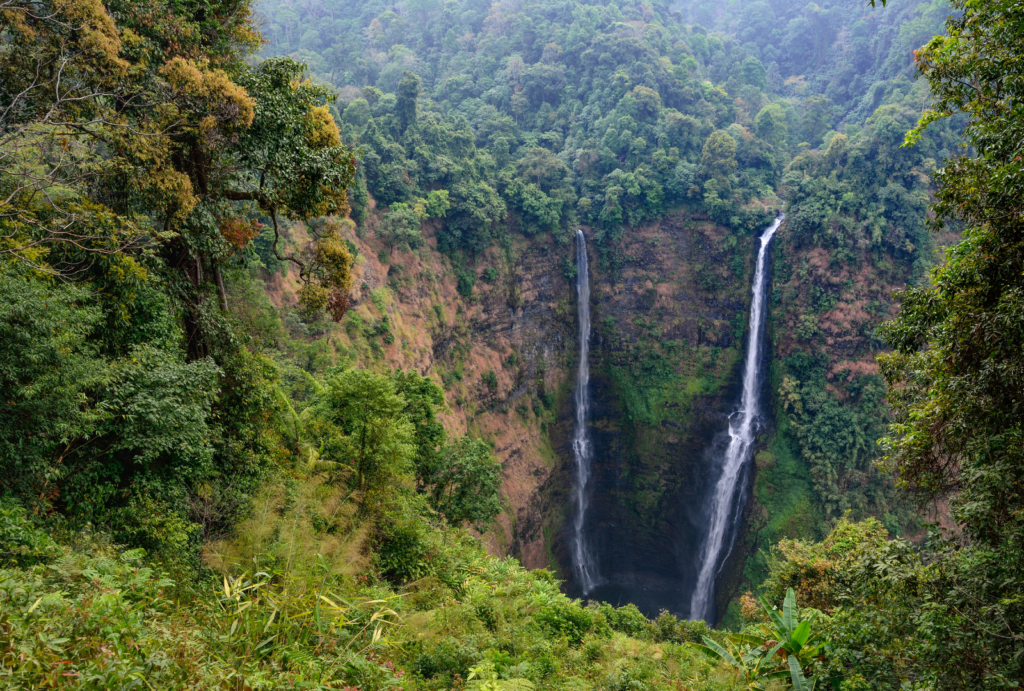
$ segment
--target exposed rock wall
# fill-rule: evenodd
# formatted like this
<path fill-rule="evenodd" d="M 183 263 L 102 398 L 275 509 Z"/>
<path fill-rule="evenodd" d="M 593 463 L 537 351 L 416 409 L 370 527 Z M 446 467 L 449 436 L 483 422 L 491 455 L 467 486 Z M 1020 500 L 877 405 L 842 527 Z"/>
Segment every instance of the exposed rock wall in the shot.
<path fill-rule="evenodd" d="M 680 214 L 629 233 L 621 248 L 626 260 L 618 276 L 603 272 L 599 261 L 593 270 L 593 342 L 592 371 L 594 466 L 594 494 L 588 516 L 588 530 L 600 556 L 602 575 L 609 583 L 592 595 L 614 602 L 632 601 L 653 616 L 663 607 L 686 616 L 703 524 L 703 501 L 708 489 L 708 454 L 737 397 L 756 238 L 736 237 L 711 224 Z M 568 507 L 569 465 L 554 472 L 547 491 L 550 506 Z M 570 411 L 564 410 L 551 438 L 560 458 L 569 458 Z M 565 524 L 565 515 L 553 514 L 549 532 L 557 537 L 552 547 L 561 564 L 568 565 L 566 535 L 555 530 Z"/>
<path fill-rule="evenodd" d="M 738 391 L 756 237 L 738 236 L 708 222 L 680 213 L 643 228 L 632 229 L 613 258 L 591 250 L 593 335 L 592 370 L 594 465 L 594 494 L 587 527 L 598 550 L 608 586 L 596 595 L 615 601 L 635 601 L 651 615 L 664 606 L 685 616 L 700 536 L 708 450 L 721 432 Z M 485 539 L 493 553 L 515 555 L 529 568 L 552 567 L 564 578 L 571 578 L 566 532 L 572 504 L 571 391 L 577 358 L 575 292 L 564 271 L 572 249 L 545 238 L 513 237 L 507 246 L 493 248 L 477 262 L 474 295 L 466 300 L 456 290 L 458 268 L 436 250 L 428 228 L 426 247 L 386 252 L 374 235 L 347 235 L 358 249 L 351 314 L 331 334 L 337 351 L 370 368 L 402 367 L 432 374 L 445 385 L 450 412 L 444 419 L 452 434 L 473 433 L 491 439 L 503 465 L 508 509 Z M 270 293 L 287 301 L 290 286 L 278 285 Z M 381 335 L 385 316 L 388 335 Z"/>
<path fill-rule="evenodd" d="M 457 293 L 456 268 L 435 249 L 435 241 L 428 227 L 426 246 L 413 250 L 387 251 L 371 232 L 360 238 L 351 228 L 346 236 L 359 249 L 354 272 L 353 307 L 343 324 L 332 329 L 337 351 L 347 353 L 364 367 L 414 369 L 423 374 L 432 374 L 445 388 L 450 412 L 443 417 L 450 434 L 471 433 L 492 440 L 505 472 L 503 489 L 508 508 L 485 538 L 492 553 L 516 555 L 529 569 L 552 566 L 542 530 L 546 499 L 541 490 L 559 461 L 548 440 L 548 425 L 555 422 L 558 391 L 566 386 L 576 345 L 572 284 L 562 276 L 563 259 L 571 249 L 557 246 L 551 239 L 514 237 L 506 248 L 493 248 L 476 263 L 479 277 L 470 300 Z M 373 335 L 386 315 L 390 337 Z"/>

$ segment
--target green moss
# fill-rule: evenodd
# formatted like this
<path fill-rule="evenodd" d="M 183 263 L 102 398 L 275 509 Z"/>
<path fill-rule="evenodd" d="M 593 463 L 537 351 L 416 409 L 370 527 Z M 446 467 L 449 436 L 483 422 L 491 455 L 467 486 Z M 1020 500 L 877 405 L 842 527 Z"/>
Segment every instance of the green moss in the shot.
<path fill-rule="evenodd" d="M 735 599 L 729 603 L 726 611 L 719 621 L 718 626 L 719 630 L 738 632 L 743 629 L 744 623 L 741 614 L 741 610 L 740 603 Z"/>
<path fill-rule="evenodd" d="M 757 458 L 758 469 L 754 489 L 754 499 L 764 510 L 766 519 L 763 525 L 755 532 L 744 574 L 752 586 L 757 587 L 767 575 L 766 554 L 779 540 L 785 538 L 819 539 L 823 516 L 816 505 L 809 467 L 800 455 L 787 416 L 777 409 L 775 415 L 778 426 L 767 447 Z M 779 365 L 772 365 L 772 382 L 781 378 Z"/>
<path fill-rule="evenodd" d="M 549 436 L 546 432 L 547 426 L 545 421 L 541 420 L 544 427 L 540 436 L 540 442 L 538 449 L 540 455 L 546 467 L 550 470 L 555 468 L 558 459 L 557 454 L 552 447 Z"/>
<path fill-rule="evenodd" d="M 718 394 L 729 384 L 736 364 L 742 353 L 736 348 L 721 349 L 704 347 L 690 348 L 679 342 L 669 341 L 657 343 L 645 339 L 637 347 L 607 366 L 606 371 L 622 406 L 623 418 L 631 425 L 658 426 L 665 420 L 685 422 L 697 397 Z"/>
<path fill-rule="evenodd" d="M 549 526 L 545 525 L 542 530 L 543 538 L 545 542 L 545 551 L 550 569 L 556 573 L 559 573 L 559 561 L 553 550 L 553 529 Z"/>

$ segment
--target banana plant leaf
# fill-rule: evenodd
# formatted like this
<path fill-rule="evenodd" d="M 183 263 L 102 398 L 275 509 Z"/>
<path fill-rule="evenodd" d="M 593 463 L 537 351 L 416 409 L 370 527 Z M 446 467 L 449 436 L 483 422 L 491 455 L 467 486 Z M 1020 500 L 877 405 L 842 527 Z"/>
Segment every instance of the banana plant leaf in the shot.
<path fill-rule="evenodd" d="M 726 649 L 712 639 L 707 637 L 702 637 L 706 648 L 711 651 L 712 655 L 728 662 L 738 669 L 744 669 L 744 666 Z"/>
<path fill-rule="evenodd" d="M 785 631 L 791 635 L 796 625 L 797 619 L 796 597 L 793 589 L 788 587 L 783 606 L 782 620 Z"/>
<path fill-rule="evenodd" d="M 749 634 L 731 634 L 726 637 L 730 642 L 739 643 L 755 646 L 764 646 L 767 640 L 765 638 Z"/>
<path fill-rule="evenodd" d="M 809 683 L 804 676 L 802 668 L 798 660 L 795 656 L 791 655 L 788 659 L 788 663 L 790 672 L 790 676 L 794 691 L 813 691 L 815 684 Z"/>
<path fill-rule="evenodd" d="M 792 652 L 798 652 L 808 641 L 810 634 L 810 621 L 804 621 L 799 624 L 790 639 L 793 645 L 794 649 Z"/>

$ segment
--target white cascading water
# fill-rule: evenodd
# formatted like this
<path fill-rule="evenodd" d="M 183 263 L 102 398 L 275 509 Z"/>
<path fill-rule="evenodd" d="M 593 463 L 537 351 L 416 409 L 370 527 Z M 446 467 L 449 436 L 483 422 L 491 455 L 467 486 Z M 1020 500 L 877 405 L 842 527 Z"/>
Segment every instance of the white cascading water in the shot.
<path fill-rule="evenodd" d="M 572 444 L 574 453 L 576 476 L 575 496 L 576 512 L 574 519 L 573 565 L 584 595 L 588 594 L 600 582 L 596 561 L 589 548 L 584 530 L 584 521 L 588 503 L 588 486 L 591 470 L 591 451 L 587 424 L 589 412 L 589 345 L 591 328 L 590 319 L 590 293 L 587 250 L 583 231 L 577 229 L 577 278 L 579 333 L 579 360 L 578 373 L 574 396 L 576 417 Z"/>
<path fill-rule="evenodd" d="M 743 471 L 751 458 L 754 440 L 759 420 L 760 358 L 763 318 L 767 302 L 765 269 L 769 244 L 785 216 L 781 214 L 761 235 L 753 284 L 749 334 L 740 407 L 729 418 L 729 443 L 723 458 L 722 471 L 710 499 L 707 511 L 710 521 L 700 554 L 700 569 L 696 586 L 691 599 L 690 619 L 707 619 L 712 599 L 715 579 L 723 559 L 721 557 L 728 537 L 733 534 L 731 530 L 737 495 L 737 486 L 743 476 Z"/>

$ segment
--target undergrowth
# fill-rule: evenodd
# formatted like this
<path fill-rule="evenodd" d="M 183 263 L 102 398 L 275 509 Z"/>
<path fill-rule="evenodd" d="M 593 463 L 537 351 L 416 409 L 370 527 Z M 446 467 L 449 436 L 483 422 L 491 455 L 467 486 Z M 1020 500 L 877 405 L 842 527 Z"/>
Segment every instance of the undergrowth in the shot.
<path fill-rule="evenodd" d="M 710 633 L 701 623 L 680 622 L 667 613 L 651 622 L 634 607 L 615 608 L 566 598 L 550 571 L 525 571 L 516 561 L 491 558 L 468 533 L 419 516 L 414 496 L 374 510 L 372 515 L 356 511 L 349 490 L 331 481 L 328 472 L 290 478 L 266 489 L 233 537 L 207 544 L 201 572 L 170 572 L 138 550 L 120 548 L 103 535 L 80 531 L 53 542 L 12 502 L 3 503 L 0 584 L 0 687 L 24 689 L 279 689 L 551 689 L 594 688 L 642 690 L 668 688 L 716 690 L 736 688 L 733 675 L 687 645 Z M 420 524 L 408 540 L 402 558 L 415 563 L 416 580 L 388 581 L 377 562 L 395 524 Z"/>

